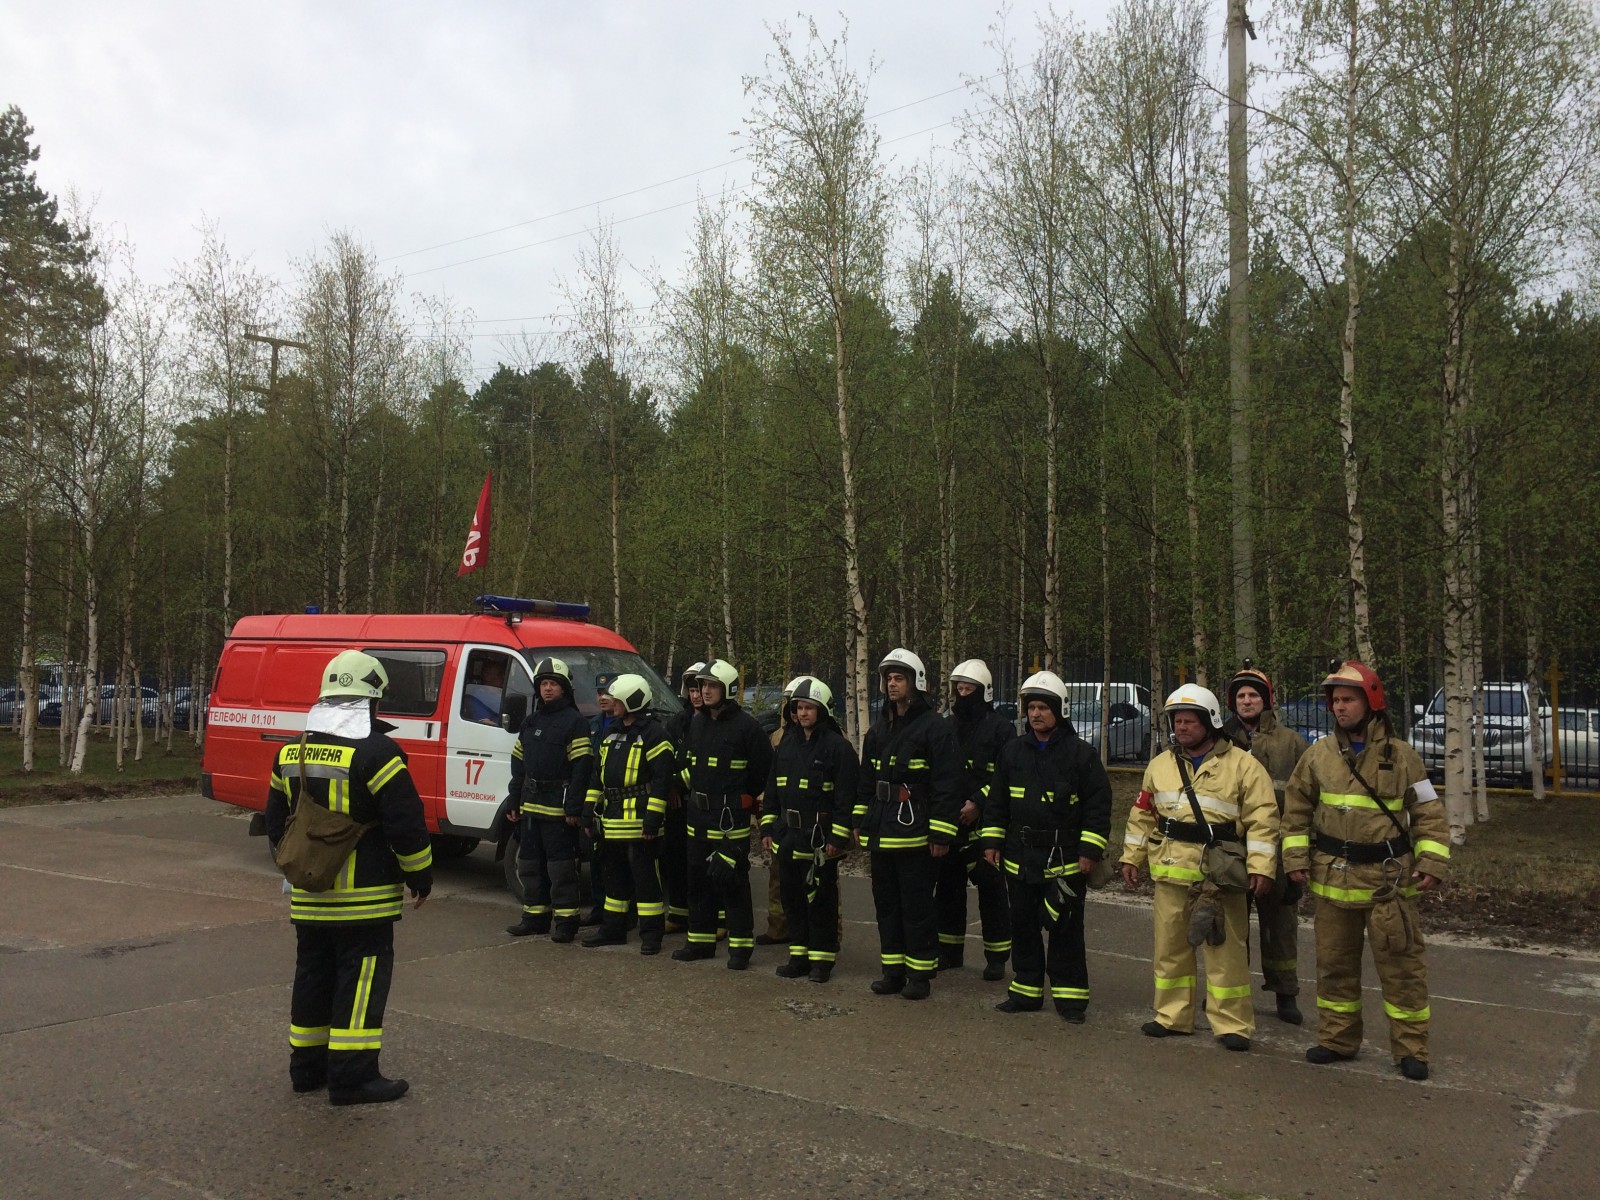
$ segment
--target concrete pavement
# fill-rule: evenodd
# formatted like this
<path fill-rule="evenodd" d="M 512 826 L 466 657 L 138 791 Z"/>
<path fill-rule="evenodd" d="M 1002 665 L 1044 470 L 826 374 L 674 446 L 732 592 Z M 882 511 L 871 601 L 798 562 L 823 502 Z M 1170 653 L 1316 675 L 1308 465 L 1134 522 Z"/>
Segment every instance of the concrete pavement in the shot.
<path fill-rule="evenodd" d="M 1229 1055 L 1205 1035 L 1157 1042 L 1138 1035 L 1150 1001 L 1148 907 L 1097 896 L 1088 917 L 1093 995 L 1089 1024 L 1072 1028 L 1048 1013 L 1005 1017 L 991 1011 L 1004 985 L 983 985 L 975 967 L 939 979 L 927 1004 L 871 996 L 877 950 L 866 880 L 846 879 L 846 948 L 828 986 L 773 977 L 781 952 L 761 949 L 750 972 L 639 957 L 636 946 L 590 950 L 502 934 L 516 911 L 486 850 L 439 868 L 433 899 L 401 923 L 385 1037 L 384 1070 L 411 1079 L 413 1094 L 389 1107 L 341 1110 L 288 1089 L 285 1025 L 294 947 L 276 872 L 237 811 L 193 796 L 0 810 L 0 1047 L 7 1081 L 0 1109 L 0 1196 L 39 1197 L 121 1194 L 154 1197 L 839 1195 L 1465 1197 L 1594 1195 L 1600 1175 L 1600 961 L 1463 946 L 1432 945 L 1434 1080 L 1411 1085 L 1394 1074 L 1381 1024 L 1356 1063 L 1318 1069 L 1300 1057 L 1312 1034 L 1276 1023 L 1261 993 L 1254 1052 Z M 1310 928 L 1302 932 L 1303 1006 L 1315 1022 Z"/>

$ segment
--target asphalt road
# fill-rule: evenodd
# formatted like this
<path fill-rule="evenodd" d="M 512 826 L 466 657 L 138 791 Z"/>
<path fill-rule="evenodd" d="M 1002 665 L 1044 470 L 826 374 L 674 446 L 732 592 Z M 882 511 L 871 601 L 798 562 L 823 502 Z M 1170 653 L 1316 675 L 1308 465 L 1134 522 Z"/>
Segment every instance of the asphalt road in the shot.
<path fill-rule="evenodd" d="M 193 796 L 0 810 L 0 1196 L 23 1197 L 841 1196 L 1154 1197 L 1588 1197 L 1600 1192 L 1600 960 L 1434 943 L 1431 947 L 1434 1079 L 1418 1086 L 1397 1077 L 1383 1041 L 1346 1066 L 1313 1068 L 1301 1059 L 1310 1032 L 1277 1023 L 1263 994 L 1254 1051 L 1228 1054 L 1206 1036 L 1153 1042 L 1137 1033 L 1150 1001 L 1148 908 L 1099 898 L 1088 916 L 1093 997 L 1089 1024 L 1072 1028 L 1048 1013 L 1003 1017 L 991 1011 L 1003 985 L 981 983 L 976 968 L 940 978 L 926 1004 L 870 995 L 877 952 L 866 880 L 846 880 L 846 948 L 830 985 L 776 979 L 779 951 L 759 950 L 751 972 L 638 957 L 636 946 L 590 950 L 502 934 L 515 910 L 486 851 L 441 868 L 432 901 L 397 930 L 397 968 L 385 1028 L 384 1070 L 412 1081 L 412 1094 L 393 1105 L 339 1110 L 288 1088 L 286 1028 L 293 945 L 278 877 L 238 812 Z M 1309 927 L 1302 935 L 1303 1007 L 1314 1013 Z"/>

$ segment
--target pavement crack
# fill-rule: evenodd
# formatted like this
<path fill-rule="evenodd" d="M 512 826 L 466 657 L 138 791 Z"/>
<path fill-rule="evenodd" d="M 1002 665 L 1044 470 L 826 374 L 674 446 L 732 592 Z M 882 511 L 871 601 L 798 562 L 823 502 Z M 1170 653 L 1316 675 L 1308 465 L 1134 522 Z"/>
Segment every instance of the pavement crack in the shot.
<path fill-rule="evenodd" d="M 1576 1092 L 1578 1080 L 1588 1062 L 1594 1042 L 1600 1037 L 1600 1017 L 1593 1017 L 1587 1022 L 1583 1036 L 1568 1057 L 1560 1077 L 1552 1089 L 1553 1100 L 1529 1105 L 1535 1114 L 1534 1127 L 1522 1163 L 1507 1190 L 1507 1196 L 1522 1195 L 1545 1158 L 1556 1131 L 1564 1120 L 1583 1111 L 1567 1104 Z"/>

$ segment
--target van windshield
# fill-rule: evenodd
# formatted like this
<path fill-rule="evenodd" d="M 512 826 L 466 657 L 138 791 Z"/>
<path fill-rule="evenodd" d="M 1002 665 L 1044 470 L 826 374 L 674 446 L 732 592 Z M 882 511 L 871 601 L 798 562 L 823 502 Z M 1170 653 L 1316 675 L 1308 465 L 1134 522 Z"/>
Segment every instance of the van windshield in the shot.
<path fill-rule="evenodd" d="M 539 647 L 525 649 L 524 654 L 531 668 L 542 657 L 557 657 L 566 664 L 571 675 L 578 710 L 588 717 L 596 717 L 599 710 L 596 692 L 597 680 L 607 682 L 622 673 L 635 673 L 643 676 L 649 683 L 653 697 L 651 711 L 663 719 L 679 712 L 682 706 L 676 694 L 637 653 L 597 647 Z"/>
<path fill-rule="evenodd" d="M 1489 687 L 1483 693 L 1484 714 L 1487 718 L 1526 717 L 1526 703 L 1524 693 L 1519 689 Z M 1434 695 L 1426 710 L 1426 716 L 1443 717 L 1445 709 L 1444 691 L 1440 688 Z"/>

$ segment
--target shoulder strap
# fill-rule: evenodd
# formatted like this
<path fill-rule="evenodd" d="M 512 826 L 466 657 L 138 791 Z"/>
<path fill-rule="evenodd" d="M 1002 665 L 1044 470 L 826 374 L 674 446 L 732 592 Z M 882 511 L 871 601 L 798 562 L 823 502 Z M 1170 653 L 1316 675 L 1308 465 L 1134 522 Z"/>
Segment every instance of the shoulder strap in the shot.
<path fill-rule="evenodd" d="M 306 789 L 306 776 L 305 751 L 307 743 L 307 732 L 303 730 L 299 743 L 298 784 L 296 795 L 297 806 L 304 797 Z"/>
<path fill-rule="evenodd" d="M 1409 837 L 1409 832 L 1405 826 L 1400 823 L 1394 811 L 1390 809 L 1378 792 L 1359 771 L 1354 753 L 1348 745 L 1341 745 L 1341 755 L 1352 774 L 1387 817 L 1402 836 Z M 1386 758 L 1390 748 L 1385 744 Z"/>
<path fill-rule="evenodd" d="M 1208 846 L 1213 840 L 1211 824 L 1206 820 L 1195 793 L 1184 756 L 1178 747 L 1173 746 L 1170 751 L 1173 755 L 1177 765 L 1183 789 L 1189 802 L 1196 823 L 1206 830 Z"/>

